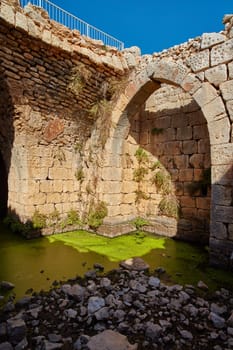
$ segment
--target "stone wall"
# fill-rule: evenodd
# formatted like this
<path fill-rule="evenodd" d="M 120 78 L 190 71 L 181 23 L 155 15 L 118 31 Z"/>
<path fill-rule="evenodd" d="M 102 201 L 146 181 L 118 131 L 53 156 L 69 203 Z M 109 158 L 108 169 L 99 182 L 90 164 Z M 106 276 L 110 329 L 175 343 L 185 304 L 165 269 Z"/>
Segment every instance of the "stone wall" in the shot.
<path fill-rule="evenodd" d="M 30 220 L 35 213 L 46 214 L 52 224 L 55 214 L 65 219 L 73 208 L 84 219 L 94 204 L 104 202 L 109 212 L 99 230 L 102 234 L 114 234 L 126 232 L 135 228 L 128 222 L 139 216 L 149 218 L 152 224 L 148 230 L 158 233 L 206 240 L 210 213 L 210 254 L 212 263 L 233 268 L 233 228 L 232 186 L 233 56 L 232 50 L 233 32 L 233 16 L 224 16 L 225 29 L 220 33 L 206 33 L 179 46 L 151 55 L 140 56 L 140 50 L 134 47 L 121 52 L 80 35 L 78 31 L 72 31 L 49 19 L 47 13 L 30 5 L 22 11 L 17 0 L 0 2 L 0 149 L 5 170 L 8 177 L 8 208 L 23 222 Z M 180 202 L 181 215 L 170 219 L 161 215 L 161 201 L 168 196 L 175 203 Z M 200 184 L 202 173 L 211 166 L 211 192 L 207 189 L 190 193 L 190 187 Z M 167 186 L 161 188 L 155 180 L 160 170 L 168 181 Z M 50 233 L 54 232 L 54 225 L 50 225 Z"/>

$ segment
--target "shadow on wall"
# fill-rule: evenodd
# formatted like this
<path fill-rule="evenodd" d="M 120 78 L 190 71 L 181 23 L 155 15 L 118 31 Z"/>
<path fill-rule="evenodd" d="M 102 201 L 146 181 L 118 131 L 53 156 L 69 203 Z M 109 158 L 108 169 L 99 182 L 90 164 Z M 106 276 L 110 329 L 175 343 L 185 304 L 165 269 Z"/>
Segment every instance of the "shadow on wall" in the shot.
<path fill-rule="evenodd" d="M 145 104 L 141 109 L 139 113 L 130 118 L 130 129 L 128 139 L 132 136 L 141 149 L 148 151 L 149 158 L 153 160 L 144 172 L 141 170 L 141 178 L 135 178 L 135 169 L 133 177 L 138 183 L 144 194 L 141 198 L 140 203 L 137 203 L 139 216 L 143 216 L 153 220 L 161 233 L 163 224 L 165 235 L 167 226 L 173 225 L 174 237 L 205 244 L 208 244 L 209 240 L 210 207 L 211 195 L 210 152 L 210 146 L 209 135 L 206 121 L 198 105 L 193 100 L 187 104 L 178 108 L 165 109 L 161 108 L 148 109 Z M 179 208 L 178 221 L 174 224 L 175 220 L 171 221 L 172 213 L 170 209 L 174 203 L 179 203 Z"/>
<path fill-rule="evenodd" d="M 227 268 L 233 271 L 233 165 L 220 165 L 213 167 L 214 176 L 216 180 L 212 187 L 212 196 L 214 204 L 212 204 L 211 232 L 210 243 L 210 265 L 217 267 Z M 221 154 L 218 155 L 221 159 Z"/>
<path fill-rule="evenodd" d="M 0 218 L 4 217 L 7 213 L 8 189 L 8 177 L 11 161 L 11 154 L 14 137 L 13 116 L 14 109 L 7 84 L 4 75 L 3 71 L 0 66 Z"/>

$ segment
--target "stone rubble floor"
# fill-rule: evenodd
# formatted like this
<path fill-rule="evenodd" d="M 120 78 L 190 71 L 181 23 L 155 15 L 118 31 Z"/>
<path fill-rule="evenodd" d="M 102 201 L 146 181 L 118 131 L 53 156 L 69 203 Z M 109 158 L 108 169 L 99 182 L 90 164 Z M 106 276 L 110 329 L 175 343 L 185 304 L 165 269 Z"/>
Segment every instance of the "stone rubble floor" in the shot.
<path fill-rule="evenodd" d="M 56 349 L 71 350 L 119 350 L 188 349 L 202 349 L 227 350 L 233 349 L 233 291 L 223 289 L 210 293 L 204 283 L 200 283 L 198 288 L 191 285 L 174 285 L 170 286 L 164 285 L 156 275 L 149 275 L 147 269 L 140 268 L 138 264 L 127 268 L 125 264 L 105 275 L 98 273 L 97 268 L 87 272 L 84 278 L 76 278 L 60 285 L 48 292 L 35 293 L 31 296 L 26 296 L 15 303 L 10 300 L 0 311 L 0 350 L 19 350 L 23 349 L 38 350 L 52 350 Z"/>

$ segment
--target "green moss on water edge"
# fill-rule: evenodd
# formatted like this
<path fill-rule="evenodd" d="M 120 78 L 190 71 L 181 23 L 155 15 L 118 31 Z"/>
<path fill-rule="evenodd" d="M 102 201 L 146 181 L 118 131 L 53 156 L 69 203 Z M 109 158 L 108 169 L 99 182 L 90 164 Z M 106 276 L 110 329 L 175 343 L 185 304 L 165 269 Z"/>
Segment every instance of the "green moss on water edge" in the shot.
<path fill-rule="evenodd" d="M 85 231 L 75 231 L 47 237 L 50 243 L 60 241 L 67 245 L 71 246 L 80 252 L 94 252 L 107 257 L 111 261 L 119 261 L 138 256 L 142 256 L 148 253 L 153 249 L 165 249 L 165 244 L 166 238 L 158 237 L 143 233 L 138 231 L 138 232 L 131 234 L 124 235 L 113 238 L 106 237 Z"/>

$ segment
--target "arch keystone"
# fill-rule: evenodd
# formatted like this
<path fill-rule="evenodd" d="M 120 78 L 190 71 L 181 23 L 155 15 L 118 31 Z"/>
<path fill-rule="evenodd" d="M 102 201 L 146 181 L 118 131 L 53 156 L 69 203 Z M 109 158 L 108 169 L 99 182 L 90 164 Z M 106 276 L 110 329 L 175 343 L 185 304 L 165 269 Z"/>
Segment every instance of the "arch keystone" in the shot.
<path fill-rule="evenodd" d="M 147 70 L 148 74 L 153 71 L 152 75 L 150 76 L 152 80 L 154 80 L 175 85 L 179 85 L 179 87 L 186 76 L 189 72 L 189 70 L 186 66 L 179 62 L 174 62 L 170 60 L 165 60 L 164 58 L 164 60 L 157 62 L 154 63 L 153 68 L 149 66 Z"/>

